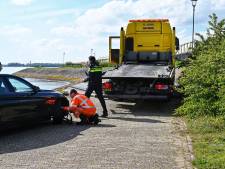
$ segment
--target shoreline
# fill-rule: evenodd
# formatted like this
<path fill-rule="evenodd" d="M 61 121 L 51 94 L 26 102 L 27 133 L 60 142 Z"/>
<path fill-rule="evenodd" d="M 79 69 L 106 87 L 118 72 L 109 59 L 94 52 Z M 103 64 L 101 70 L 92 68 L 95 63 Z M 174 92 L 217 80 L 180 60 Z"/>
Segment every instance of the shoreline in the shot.
<path fill-rule="evenodd" d="M 39 79 L 55 81 L 64 81 L 70 83 L 63 86 L 53 89 L 54 90 L 61 92 L 70 87 L 71 87 L 76 84 L 81 83 L 86 76 L 85 71 L 87 70 L 84 68 L 72 68 L 68 67 L 64 68 L 29 68 L 19 71 L 12 74 L 23 78 L 28 78 Z"/>

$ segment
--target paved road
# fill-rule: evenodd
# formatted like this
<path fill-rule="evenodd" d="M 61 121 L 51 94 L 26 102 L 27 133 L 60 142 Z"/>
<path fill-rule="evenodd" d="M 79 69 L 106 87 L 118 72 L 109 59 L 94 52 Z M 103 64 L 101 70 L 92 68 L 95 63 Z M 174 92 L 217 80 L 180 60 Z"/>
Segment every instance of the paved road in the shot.
<path fill-rule="evenodd" d="M 65 169 L 69 168 L 80 169 L 174 169 L 189 168 L 188 158 L 186 146 L 185 137 L 181 136 L 182 128 L 180 123 L 171 116 L 171 114 L 177 105 L 177 101 L 165 102 L 144 102 L 134 103 L 106 101 L 110 111 L 110 115 L 109 119 L 104 119 L 99 126 L 80 126 L 64 124 L 62 125 L 41 124 L 28 129 L 22 129 L 12 132 L 0 136 L 0 168 L 8 169 L 17 168 L 54 168 Z M 94 100 L 100 111 L 99 102 Z"/>

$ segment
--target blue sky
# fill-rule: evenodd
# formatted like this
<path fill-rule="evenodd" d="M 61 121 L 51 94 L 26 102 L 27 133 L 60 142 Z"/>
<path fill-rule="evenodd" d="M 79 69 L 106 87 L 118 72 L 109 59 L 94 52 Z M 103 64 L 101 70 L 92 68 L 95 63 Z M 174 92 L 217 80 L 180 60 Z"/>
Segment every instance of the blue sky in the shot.
<path fill-rule="evenodd" d="M 108 36 L 113 35 L 118 35 L 121 26 L 126 26 L 128 19 L 147 18 L 166 18 L 170 19 L 171 24 L 177 28 L 177 33 L 181 42 L 186 42 L 191 40 L 192 19 L 192 8 L 190 0 L 165 0 L 161 1 L 151 0 L 100 0 L 96 1 L 90 0 L 0 0 L 0 59 L 1 63 L 18 62 L 26 63 L 31 62 L 43 62 L 62 63 L 63 54 L 65 51 L 65 61 L 69 61 L 78 62 L 87 60 L 90 50 L 93 49 L 97 57 L 107 57 L 108 53 Z M 225 18 L 225 0 L 198 0 L 196 11 L 196 32 L 204 33 L 207 25 L 208 15 L 214 12 L 221 18 Z"/>

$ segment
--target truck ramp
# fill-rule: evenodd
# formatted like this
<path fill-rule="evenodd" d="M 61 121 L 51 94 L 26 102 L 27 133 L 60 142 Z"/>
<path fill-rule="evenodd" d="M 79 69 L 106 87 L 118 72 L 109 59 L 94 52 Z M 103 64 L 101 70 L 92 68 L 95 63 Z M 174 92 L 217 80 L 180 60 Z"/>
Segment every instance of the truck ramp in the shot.
<path fill-rule="evenodd" d="M 129 64 L 125 64 L 127 65 L 123 65 L 115 69 L 107 71 L 103 77 L 101 78 L 105 79 L 122 78 L 171 78 L 173 73 L 174 69 L 171 69 L 167 66 L 163 65 L 145 65 L 141 64 L 139 65 Z"/>

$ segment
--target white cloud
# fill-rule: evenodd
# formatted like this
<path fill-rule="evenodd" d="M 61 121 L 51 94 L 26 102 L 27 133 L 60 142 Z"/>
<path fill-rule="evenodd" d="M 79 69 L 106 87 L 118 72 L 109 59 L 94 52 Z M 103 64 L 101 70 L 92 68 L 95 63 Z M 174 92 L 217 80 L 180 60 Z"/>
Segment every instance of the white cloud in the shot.
<path fill-rule="evenodd" d="M 89 41 L 93 42 L 92 45 L 99 45 L 99 41 L 107 49 L 106 43 L 109 35 L 119 35 L 119 31 L 121 26 L 126 26 L 129 19 L 148 18 L 167 18 L 170 20 L 171 26 L 176 26 L 178 34 L 182 36 L 180 38 L 182 43 L 191 40 L 192 18 L 192 6 L 190 0 L 165 0 L 161 1 L 149 0 L 115 0 L 107 3 L 101 7 L 87 10 L 84 14 L 78 17 L 75 21 L 74 28 L 75 32 L 79 32 L 79 36 L 82 36 Z M 196 31 L 203 31 L 197 29 L 199 24 L 202 28 L 207 25 L 208 17 L 219 5 L 221 9 L 225 9 L 225 0 L 204 0 L 204 2 L 199 0 L 196 9 Z M 216 1 L 218 3 L 212 3 Z M 98 41 L 98 44 L 94 43 Z"/>
<path fill-rule="evenodd" d="M 187 6 L 187 0 L 182 0 L 178 2 L 175 0 L 169 0 L 162 2 L 158 2 L 146 0 L 133 1 L 129 0 L 127 1 L 113 1 L 106 3 L 103 7 L 88 10 L 82 15 L 79 16 L 75 21 L 74 27 L 67 28 L 61 29 L 61 31 L 65 33 L 66 31 L 70 34 L 73 32 L 78 32 L 79 36 L 89 37 L 93 37 L 95 38 L 101 36 L 106 36 L 112 34 L 119 34 L 120 26 L 126 26 L 129 19 L 138 18 L 169 18 L 173 24 L 178 26 L 183 24 L 190 20 L 191 16 L 187 14 L 187 10 L 191 10 L 191 5 Z M 173 11 L 178 8 L 180 9 L 175 12 Z M 170 5 L 174 3 L 176 5 Z M 56 32 L 59 33 L 60 31 Z"/>
<path fill-rule="evenodd" d="M 211 0 L 212 4 L 214 8 L 214 9 L 219 10 L 224 10 L 225 8 L 225 0 Z"/>
<path fill-rule="evenodd" d="M 78 52 L 75 53 L 78 55 L 82 55 L 86 56 L 90 53 L 90 49 L 93 48 L 96 52 L 98 56 L 108 56 L 108 36 L 113 35 L 119 35 L 121 26 L 126 26 L 129 19 L 148 18 L 167 18 L 171 21 L 171 26 L 176 26 L 177 34 L 180 38 L 180 42 L 183 43 L 191 41 L 192 19 L 192 6 L 190 0 L 166 0 L 162 1 L 144 0 L 114 0 L 109 2 L 98 8 L 89 9 L 75 19 L 73 26 L 64 25 L 59 27 L 52 28 L 50 32 L 57 37 L 63 38 L 68 40 L 72 38 L 77 39 L 71 42 Z M 211 9 L 215 9 L 215 3 L 212 2 L 216 0 L 206 0 L 203 2 L 199 0 L 196 8 L 196 32 L 201 32 L 204 30 L 197 30 L 198 26 L 197 25 L 201 25 L 200 27 L 206 26 L 208 19 L 208 15 L 212 13 Z M 221 0 L 220 4 L 225 1 Z"/>
<path fill-rule="evenodd" d="M 60 17 L 68 15 L 70 16 L 70 15 L 74 17 L 74 18 L 78 16 L 79 16 L 80 12 L 79 9 L 72 8 L 70 9 L 65 9 L 49 10 L 40 11 L 31 13 L 30 12 L 28 16 L 27 14 L 19 16 L 19 19 L 26 20 L 26 21 L 29 20 L 34 20 L 34 19 L 36 20 L 47 19 L 46 22 L 47 24 L 51 24 L 53 23 Z"/>
<path fill-rule="evenodd" d="M 0 35 L 5 36 L 15 37 L 22 36 L 20 37 L 24 36 L 23 37 L 26 35 L 30 35 L 32 33 L 32 29 L 30 29 L 30 28 L 17 25 L 13 25 L 15 26 L 7 26 L 0 28 Z"/>
<path fill-rule="evenodd" d="M 123 1 L 125 0 L 115 0 L 109 2 L 98 8 L 89 9 L 81 15 L 75 19 L 73 26 L 62 26 L 51 29 L 51 33 L 57 36 L 62 37 L 72 37 L 77 38 L 77 42 L 73 45 L 77 48 L 83 49 L 83 54 L 88 55 L 91 48 L 95 49 L 96 53 L 100 56 L 107 56 L 108 44 L 108 36 L 113 35 L 119 35 L 121 26 L 126 26 L 129 19 L 146 18 L 169 18 L 173 27 L 175 24 L 178 28 L 178 33 L 180 28 L 187 23 L 191 21 L 191 17 L 192 7 L 189 0 L 167 0 L 162 2 L 145 0 L 141 0 L 137 1 L 131 0 Z M 181 34 L 184 38 L 187 32 L 185 32 Z M 190 10 L 190 13 L 186 12 Z"/>
<path fill-rule="evenodd" d="M 22 6 L 30 5 L 33 1 L 34 0 L 11 0 L 11 3 L 15 5 Z"/>
<path fill-rule="evenodd" d="M 171 26 L 176 26 L 177 33 L 181 43 L 191 41 L 192 21 L 192 6 L 190 0 L 165 0 L 161 1 L 151 0 L 112 0 L 97 8 L 88 9 L 81 14 L 77 9 L 66 9 L 55 11 L 48 11 L 40 13 L 34 13 L 28 16 L 23 16 L 37 19 L 48 18 L 42 23 L 44 23 L 39 30 L 46 31 L 45 33 L 41 32 L 33 32 L 28 28 L 18 26 L 14 29 L 10 28 L 9 30 L 0 28 L 0 34 L 11 35 L 15 37 L 15 35 L 22 40 L 24 40 L 23 47 L 19 50 L 21 56 L 28 55 L 32 56 L 32 58 L 45 62 L 51 61 L 54 62 L 56 56 L 60 58 L 63 52 L 66 51 L 66 61 L 70 60 L 77 62 L 86 60 L 88 55 L 90 54 L 90 49 L 94 49 L 97 57 L 108 56 L 108 36 L 113 35 L 119 35 L 121 26 L 126 26 L 129 19 L 154 18 L 167 18 L 171 21 Z M 199 0 L 196 7 L 196 32 L 203 32 L 206 28 L 209 14 L 216 12 L 220 18 L 225 18 L 225 0 Z M 60 20 L 53 20 L 60 18 L 54 16 L 63 16 L 66 15 L 74 16 L 74 20 L 72 20 L 68 23 L 55 23 Z M 27 35 L 34 35 L 35 37 L 31 38 Z"/>
<path fill-rule="evenodd" d="M 60 10 L 44 11 L 45 12 L 30 14 L 32 15 L 28 17 L 56 17 L 65 15 L 69 15 L 71 14 L 75 16 L 79 15 L 80 11 L 77 9 L 73 9 L 74 8 L 70 9 L 64 9 Z"/>
<path fill-rule="evenodd" d="M 73 27 L 69 26 L 60 26 L 58 27 L 52 28 L 50 31 L 50 33 L 60 36 L 65 36 L 63 37 L 68 36 L 72 36 L 72 37 L 76 36 L 77 32 L 76 31 Z"/>

